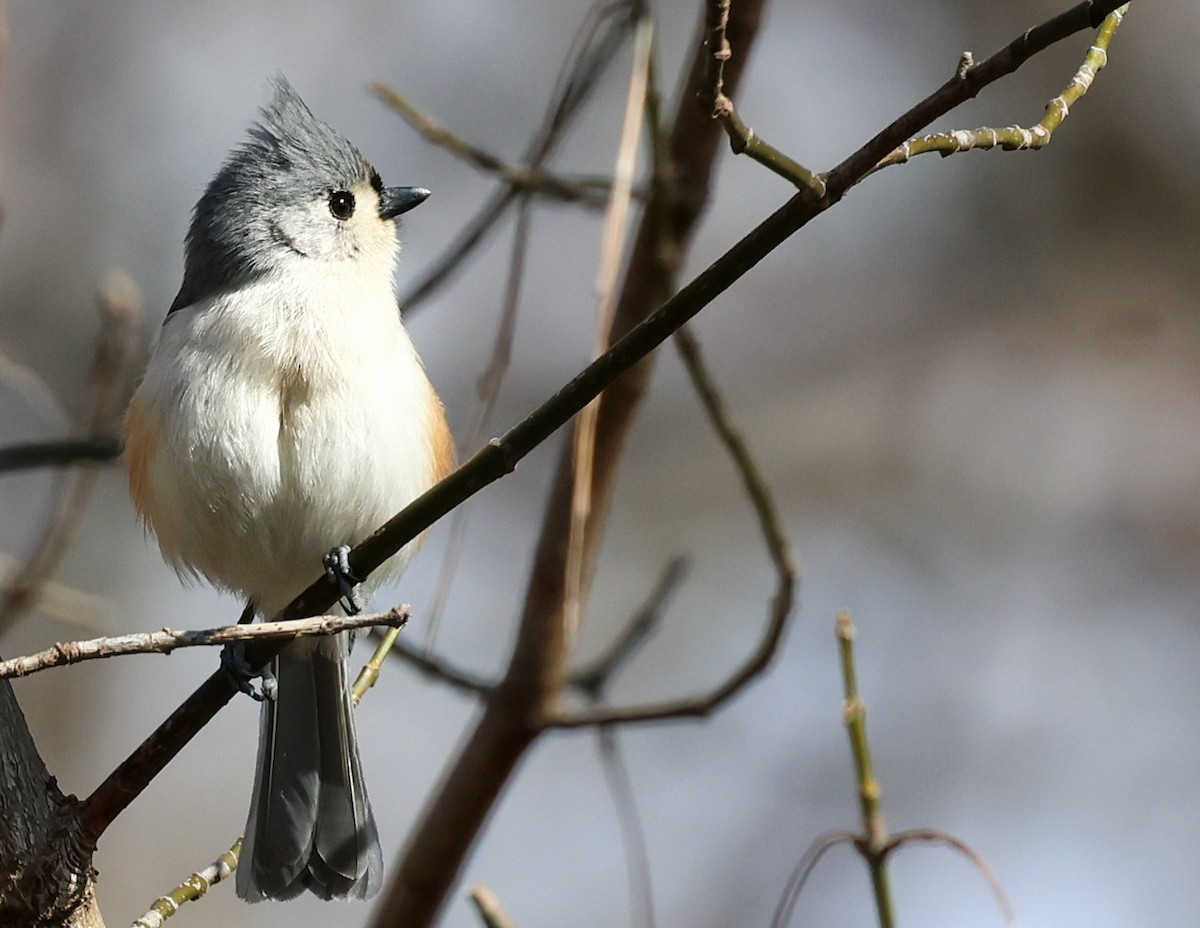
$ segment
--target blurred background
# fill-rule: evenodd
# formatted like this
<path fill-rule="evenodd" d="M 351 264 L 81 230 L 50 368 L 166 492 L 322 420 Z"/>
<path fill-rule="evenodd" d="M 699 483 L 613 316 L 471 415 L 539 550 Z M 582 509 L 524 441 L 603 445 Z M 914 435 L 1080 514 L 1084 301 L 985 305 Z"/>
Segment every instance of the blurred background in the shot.
<path fill-rule="evenodd" d="M 704 311 L 696 329 L 806 564 L 801 605 L 771 672 L 710 722 L 637 728 L 619 735 L 646 835 L 658 925 L 765 925 L 804 847 L 824 830 L 857 826 L 854 780 L 842 725 L 832 616 L 842 606 L 856 615 L 860 676 L 889 825 L 942 828 L 967 842 L 992 863 L 1025 926 L 1190 925 L 1200 902 L 1200 672 L 1200 184 L 1199 5 L 1167 0 L 1134 5 L 1095 86 L 1044 152 L 927 156 L 869 179 Z M 229 149 L 241 139 L 276 70 L 374 161 L 388 183 L 427 185 L 435 195 L 404 221 L 400 291 L 436 258 L 494 184 L 419 138 L 365 89 L 380 79 L 504 159 L 520 158 L 588 3 L 456 0 L 68 4 L 11 0 L 0 128 L 0 342 L 79 406 L 98 328 L 94 291 L 107 270 L 123 267 L 143 289 L 151 331 L 177 291 L 190 209 Z M 690 554 L 694 567 L 657 636 L 618 681 L 612 697 L 630 701 L 696 692 L 716 682 L 755 645 L 774 582 L 748 506 L 669 346 L 625 462 L 579 658 L 598 652 L 640 603 L 671 555 Z M 1067 5 L 1053 0 L 799 3 L 774 2 L 736 103 L 750 126 L 811 168 L 827 169 L 949 75 L 964 48 L 982 57 Z M 521 926 L 631 924 L 625 861 L 593 734 L 547 737 L 519 769 L 468 865 L 445 924 L 476 925 L 464 887 L 488 883 Z M 127 923 L 241 833 L 253 769 L 258 707 L 236 699 L 111 828 L 98 852 L 100 902 L 110 924 Z M 106 469 L 59 581 L 93 598 L 68 616 L 33 612 L 0 639 L 8 657 L 66 639 L 160 627 L 207 627 L 236 619 L 239 604 L 202 587 L 182 587 L 137 524 L 120 474 Z M 49 766 L 65 790 L 86 795 L 214 666 L 211 652 L 87 664 L 17 682 L 16 691 Z M 492 431 L 511 426 L 581 366 L 590 351 L 600 221 L 596 215 L 550 204 L 537 209 L 516 350 Z M 507 657 L 558 439 L 478 498 L 437 646 L 463 666 L 494 674 Z M 358 713 L 367 774 L 389 860 L 476 714 L 472 702 L 395 664 Z M 465 435 L 499 315 L 511 222 L 458 278 L 408 320 L 457 432 Z M 1003 924 L 986 885 L 966 862 L 944 850 L 914 847 L 895 858 L 898 918 L 925 925 Z M 1074 73 L 1091 39 L 1083 33 L 1053 49 L 936 127 L 1032 124 Z M 788 197 L 787 185 L 750 161 L 723 154 L 715 196 L 688 263 L 697 272 Z M 874 919 L 866 870 L 850 850 L 829 854 L 802 895 L 794 924 L 863 925 Z M 363 925 L 370 907 L 309 901 L 247 908 L 223 885 L 172 924 Z M 610 171 L 625 90 L 629 48 L 551 165 L 563 171 Z M 21 560 L 52 505 L 52 474 L 6 475 L 0 488 L 0 551 Z M 443 526 L 398 587 L 379 598 L 413 604 L 412 642 L 421 642 L 447 533 Z M 698 3 L 656 2 L 665 90 L 691 52 Z M 67 423 L 0 389 L 2 442 L 60 437 Z"/>

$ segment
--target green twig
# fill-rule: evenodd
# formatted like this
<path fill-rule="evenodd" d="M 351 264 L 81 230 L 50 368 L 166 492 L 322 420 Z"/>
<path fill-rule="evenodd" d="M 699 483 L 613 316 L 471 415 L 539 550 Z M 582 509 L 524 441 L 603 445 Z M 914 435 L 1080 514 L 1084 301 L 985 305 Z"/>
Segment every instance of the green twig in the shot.
<path fill-rule="evenodd" d="M 874 170 L 905 162 L 914 156 L 935 151 L 944 157 L 969 150 L 988 150 L 998 147 L 1006 151 L 1039 149 L 1049 144 L 1055 131 L 1066 119 L 1072 106 L 1088 92 L 1096 76 L 1107 64 L 1108 48 L 1129 6 L 1125 4 L 1108 15 L 1100 26 L 1095 42 L 1089 49 L 1083 62 L 1066 88 L 1046 105 L 1044 118 L 1031 128 L 1012 126 L 997 129 L 986 127 L 969 130 L 956 130 L 914 138 L 905 142 L 880 161 Z M 964 79 L 975 66 L 969 51 L 962 56 L 956 74 Z"/>
<path fill-rule="evenodd" d="M 228 878 L 236 870 L 243 840 L 239 838 L 228 851 L 224 853 L 212 864 L 203 870 L 193 874 L 166 895 L 157 899 L 146 913 L 132 923 L 132 928 L 158 928 L 169 918 L 176 914 L 181 906 L 186 903 L 196 901 L 203 897 L 212 886 Z"/>
<path fill-rule="evenodd" d="M 724 66 L 733 54 L 727 35 L 727 29 L 731 0 L 709 0 L 706 6 L 706 45 L 709 51 L 705 85 L 701 95 L 703 103 L 711 108 L 713 118 L 720 120 L 734 154 L 744 154 L 817 199 L 825 195 L 825 183 L 822 177 L 806 168 L 766 142 L 741 119 L 731 98 L 724 93 Z"/>
<path fill-rule="evenodd" d="M 837 614 L 836 625 L 843 680 L 844 698 L 843 717 L 850 740 L 857 778 L 863 831 L 854 844 L 867 863 L 870 873 L 880 928 L 895 928 L 895 916 L 885 857 L 889 849 L 887 830 L 881 807 L 882 789 L 873 772 L 866 726 L 866 708 L 859 695 L 854 660 L 854 646 L 855 630 L 850 613 L 844 610 Z"/>

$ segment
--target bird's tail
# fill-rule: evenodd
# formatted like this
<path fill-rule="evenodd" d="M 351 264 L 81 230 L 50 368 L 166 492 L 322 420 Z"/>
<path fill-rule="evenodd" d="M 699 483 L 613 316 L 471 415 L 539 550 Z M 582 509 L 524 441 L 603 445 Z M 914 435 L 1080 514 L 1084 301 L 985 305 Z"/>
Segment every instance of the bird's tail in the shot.
<path fill-rule="evenodd" d="M 294 641 L 275 659 L 276 699 L 264 701 L 256 778 L 236 881 L 237 895 L 249 901 L 291 899 L 307 889 L 323 899 L 370 898 L 379 890 L 382 878 L 382 856 L 375 822 L 364 786 L 347 679 L 350 636 L 342 635 Z"/>

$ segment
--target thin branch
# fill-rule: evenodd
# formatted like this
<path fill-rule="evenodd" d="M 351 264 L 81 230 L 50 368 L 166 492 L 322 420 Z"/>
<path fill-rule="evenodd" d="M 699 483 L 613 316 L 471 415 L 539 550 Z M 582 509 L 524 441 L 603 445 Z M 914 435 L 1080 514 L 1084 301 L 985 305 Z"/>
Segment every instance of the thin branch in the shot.
<path fill-rule="evenodd" d="M 952 80 L 889 125 L 829 173 L 826 196 L 818 201 L 798 193 L 644 320 L 630 329 L 605 353 L 504 436 L 492 442 L 351 552 L 351 569 L 362 578 L 457 505 L 513 470 L 520 460 L 564 424 L 595 396 L 610 386 L 790 236 L 834 204 L 887 153 L 928 124 L 1049 45 L 1101 21 L 1119 2 L 1086 2 L 1033 29 L 959 79 Z M 422 847 L 434 830 L 442 832 L 436 854 L 407 856 L 388 899 L 408 901 L 395 909 L 405 914 L 408 928 L 427 924 L 440 905 L 465 853 L 507 776 L 541 728 L 530 720 L 499 708 L 485 712 L 460 764 L 452 770 L 413 839 L 413 847 Z M 85 800 L 79 813 L 86 832 L 96 839 L 113 819 L 236 693 L 228 674 L 215 672 Z M 283 614 L 288 617 L 323 613 L 336 600 L 336 589 L 323 577 L 297 598 Z M 451 834 L 439 820 L 443 803 L 462 799 L 470 789 L 471 807 L 460 806 L 459 834 Z M 254 642 L 263 645 L 247 658 L 265 665 L 282 647 L 281 643 Z M 488 762 L 478 778 L 464 766 L 484 756 Z M 421 868 L 421 875 L 405 870 L 410 863 Z M 496 698 L 488 706 L 502 705 Z"/>
<path fill-rule="evenodd" d="M 606 651 L 590 663 L 576 669 L 567 684 L 596 699 L 602 698 L 608 684 L 655 631 L 660 623 L 669 602 L 684 580 L 690 568 L 689 558 L 679 556 L 672 559 L 663 571 L 656 585 L 641 607 Z"/>
<path fill-rule="evenodd" d="M 614 728 L 607 726 L 597 729 L 597 746 L 607 787 L 615 809 L 625 854 L 627 877 L 630 887 L 630 924 L 643 928 L 655 928 L 655 914 L 649 857 L 644 826 L 637 807 L 636 797 L 626 764 L 617 739 L 617 733 Z"/>
<path fill-rule="evenodd" d="M 563 613 L 566 539 L 569 531 L 570 446 L 564 444 L 536 550 L 513 654 L 503 679 L 412 834 L 373 923 L 378 928 L 424 928 L 432 923 L 501 791 L 527 749 L 544 730 L 541 723 L 548 702 L 558 698 L 564 671 Z M 709 118 L 696 107 L 689 92 L 680 105 L 667 144 L 656 139 L 655 152 L 668 151 L 667 159 L 656 158 L 653 188 L 630 256 L 610 340 L 616 342 L 672 294 L 697 219 L 705 203 L 720 138 Z M 593 468 L 593 513 L 588 525 L 586 564 L 594 564 L 624 438 L 648 382 L 651 363 L 630 361 L 619 376 L 594 386 L 606 390 L 597 431 L 597 459 Z M 740 6 L 736 24 L 746 46 L 756 29 L 758 4 L 752 0 Z M 647 112 L 656 123 L 657 94 L 651 93 Z M 697 48 L 688 87 L 695 87 Z"/>
<path fill-rule="evenodd" d="M 232 847 L 206 868 L 193 874 L 169 893 L 155 901 L 147 912 L 133 922 L 131 928 L 160 928 L 166 920 L 175 915 L 183 904 L 196 901 L 203 897 L 211 887 L 230 877 L 236 869 L 241 850 L 242 841 L 239 837 Z"/>
<path fill-rule="evenodd" d="M 766 669 L 778 648 L 792 608 L 797 569 L 776 506 L 743 439 L 730 418 L 703 361 L 698 344 L 690 330 L 684 327 L 675 334 L 676 346 L 712 425 L 733 461 L 756 516 L 772 563 L 776 570 L 777 584 L 764 634 L 754 652 L 722 683 L 708 693 L 700 696 L 635 707 L 605 707 L 557 715 L 547 720 L 550 726 L 567 728 L 707 716 L 739 692 Z"/>
<path fill-rule="evenodd" d="M 594 177 L 566 178 L 536 167 L 520 167 L 509 164 L 453 132 L 409 100 L 397 90 L 377 80 L 370 85 L 370 89 L 381 101 L 394 110 L 427 141 L 445 149 L 479 170 L 496 176 L 516 192 L 543 196 L 569 203 L 579 203 L 594 208 L 602 207 L 612 185 L 607 179 Z"/>
<path fill-rule="evenodd" d="M 480 697 L 489 697 L 499 684 L 459 668 L 423 649 L 417 648 L 405 642 L 398 642 L 392 650 L 393 655 L 427 676 L 431 678 L 447 684 L 469 695 Z"/>
<path fill-rule="evenodd" d="M 654 29 L 647 6 L 639 4 L 635 29 L 634 53 L 620 138 L 615 159 L 613 186 L 601 238 L 597 285 L 597 307 L 591 357 L 598 357 L 609 344 L 615 311 L 621 262 L 629 229 L 628 220 L 638 153 L 647 100 L 652 58 Z M 582 619 L 585 590 L 585 538 L 592 507 L 593 469 L 599 402 L 598 398 L 585 406 L 577 418 L 573 432 L 571 502 L 566 569 L 566 595 L 563 618 L 569 640 L 577 632 Z"/>
<path fill-rule="evenodd" d="M 991 890 L 1009 928 L 1016 928 L 1019 924 L 1015 911 L 1001 883 L 992 868 L 982 856 L 965 842 L 941 831 L 930 829 L 914 829 L 893 834 L 884 849 L 884 854 L 890 854 L 904 846 L 915 843 L 935 843 L 945 845 L 961 854 L 975 867 Z"/>
<path fill-rule="evenodd" d="M 874 166 L 894 149 L 928 125 L 962 103 L 977 96 L 986 86 L 1014 72 L 1032 57 L 1052 45 L 1080 31 L 1099 28 L 1106 17 L 1124 4 L 1119 0 L 1084 0 L 1072 8 L 1028 30 L 988 58 L 972 67 L 959 67 L 951 79 L 891 123 L 826 175 L 828 189 L 827 198 L 840 199 L 848 189 L 870 174 Z"/>
<path fill-rule="evenodd" d="M 521 295 L 527 263 L 528 247 L 532 218 L 532 206 L 528 196 L 523 196 L 518 204 L 503 305 L 488 367 L 476 384 L 477 403 L 468 435 L 462 446 L 475 452 L 485 440 L 511 359 Z M 424 640 L 426 651 L 432 651 L 440 621 L 447 604 L 465 542 L 470 507 L 462 506 L 454 511 L 433 599 L 429 609 L 429 620 Z"/>
<path fill-rule="evenodd" d="M 854 762 L 863 833 L 855 840 L 855 847 L 868 865 L 880 928 L 893 928 L 896 919 L 887 866 L 888 835 L 881 804 L 882 788 L 874 774 L 866 725 L 866 707 L 859 694 L 854 655 L 855 628 L 849 611 L 842 610 L 836 616 L 836 631 L 843 682 L 843 720 L 849 737 Z"/>
<path fill-rule="evenodd" d="M 833 831 L 820 836 L 807 848 L 790 877 L 771 921 L 771 928 L 785 928 L 792 916 L 797 900 L 809 877 L 826 852 L 839 844 L 852 844 L 859 837 L 855 833 L 847 831 Z"/>
<path fill-rule="evenodd" d="M 731 0 L 707 0 L 705 23 L 708 53 L 706 79 L 700 93 L 702 104 L 710 109 L 714 118 L 720 121 L 729 139 L 733 154 L 745 154 L 813 197 L 819 198 L 825 194 L 824 180 L 765 141 L 746 125 L 738 113 L 732 99 L 724 93 L 724 72 L 726 64 L 732 56 L 732 49 L 727 34 Z"/>
<path fill-rule="evenodd" d="M 80 464 L 95 463 L 111 463 L 120 457 L 122 450 L 121 440 L 116 437 L 95 438 L 23 443 L 0 448 L 0 474 L 49 467 L 68 467 Z"/>
<path fill-rule="evenodd" d="M 469 891 L 469 896 L 486 928 L 516 928 L 516 924 L 505 911 L 499 899 L 491 889 L 482 885 L 475 885 Z"/>
<path fill-rule="evenodd" d="M 1049 144 L 1055 131 L 1066 119 L 1072 106 L 1087 93 L 1099 72 L 1106 66 L 1109 46 L 1128 7 L 1126 3 L 1108 15 L 1099 29 L 1095 43 L 1089 49 L 1083 62 L 1067 87 L 1046 105 L 1043 119 L 1031 128 L 1012 126 L 1000 129 L 984 127 L 971 130 L 956 130 L 909 139 L 879 162 L 875 170 L 905 162 L 917 155 L 935 151 L 944 157 L 969 150 L 989 150 L 998 146 L 1006 151 L 1039 149 Z M 963 79 L 974 66 L 969 51 L 962 56 L 956 76 Z"/>
<path fill-rule="evenodd" d="M 522 161 L 528 170 L 539 170 L 563 138 L 566 129 L 573 121 L 596 87 L 605 70 L 617 59 L 616 53 L 631 28 L 633 0 L 601 0 L 594 4 L 575 38 L 562 68 L 542 125 L 528 147 Z M 415 285 L 401 297 L 400 304 L 409 315 L 448 280 L 480 243 L 519 195 L 519 191 L 508 184 L 493 195 L 465 226 L 445 252 L 429 267 Z"/>
<path fill-rule="evenodd" d="M 142 324 L 142 297 L 132 279 L 122 272 L 112 272 L 101 282 L 96 306 L 102 322 L 88 382 L 87 403 L 76 418 L 76 432 L 87 439 L 116 433 L 123 412 L 132 394 L 136 379 L 144 364 L 146 338 Z M 48 582 L 68 551 L 87 508 L 97 475 L 95 469 L 71 468 L 60 476 L 55 494 L 53 509 L 29 558 L 13 574 L 0 599 L 0 630 L 10 627 L 39 597 L 41 588 Z"/>
<path fill-rule="evenodd" d="M 114 602 L 106 597 L 90 593 L 50 579 L 41 584 L 31 605 L 39 614 L 82 630 L 79 634 L 100 635 L 110 628 L 107 618 L 114 609 Z M 0 587 L 7 589 L 12 583 L 15 574 L 24 564 L 0 551 Z"/>
<path fill-rule="evenodd" d="M 0 661 L 0 679 L 21 677 L 55 667 L 118 656 L 153 653 L 168 654 L 179 648 L 223 645 L 231 642 L 282 639 L 329 635 L 344 631 L 380 626 L 402 629 L 411 615 L 407 606 L 400 606 L 384 612 L 352 616 L 328 615 L 295 620 L 247 625 L 241 624 L 202 630 L 177 630 L 169 629 L 61 643 L 32 655 Z"/>

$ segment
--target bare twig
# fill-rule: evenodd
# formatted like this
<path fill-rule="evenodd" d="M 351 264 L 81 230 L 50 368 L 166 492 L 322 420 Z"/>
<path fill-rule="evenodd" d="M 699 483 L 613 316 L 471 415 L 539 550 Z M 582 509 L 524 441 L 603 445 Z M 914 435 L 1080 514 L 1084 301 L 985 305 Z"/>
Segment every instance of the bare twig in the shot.
<path fill-rule="evenodd" d="M 903 163 L 917 155 L 932 152 L 945 156 L 971 150 L 988 150 L 998 146 L 1004 150 L 1036 150 L 1049 144 L 1055 131 L 1066 119 L 1072 106 L 1087 93 L 1097 75 L 1106 65 L 1109 45 L 1121 23 L 1128 3 L 1107 15 L 1099 30 L 1095 42 L 1089 49 L 1082 64 L 1066 88 L 1046 105 L 1043 119 L 1031 128 L 1012 126 L 999 129 L 986 127 L 969 130 L 956 130 L 910 139 L 894 150 L 876 166 L 876 170 L 895 164 Z M 955 75 L 963 80 L 975 65 L 969 52 L 963 55 Z"/>
<path fill-rule="evenodd" d="M 405 662 L 427 676 L 444 683 L 467 694 L 479 697 L 487 697 L 495 690 L 498 684 L 459 668 L 423 649 L 416 648 L 404 642 L 397 642 L 391 653 L 397 658 Z"/>
<path fill-rule="evenodd" d="M 615 309 L 621 260 L 628 231 L 628 219 L 640 138 L 648 92 L 653 46 L 653 22 L 645 5 L 639 5 L 635 34 L 634 53 L 623 121 L 614 170 L 614 181 L 601 240 L 597 290 L 598 295 L 592 355 L 597 358 L 609 344 Z M 566 569 L 566 598 L 563 618 L 569 639 L 575 634 L 582 619 L 584 591 L 585 537 L 592 501 L 592 471 L 599 404 L 598 398 L 585 406 L 577 418 L 573 435 L 571 502 Z"/>
<path fill-rule="evenodd" d="M 539 170 L 562 139 L 565 128 L 572 122 L 597 85 L 600 77 L 616 58 L 616 51 L 624 41 L 632 22 L 633 0 L 600 0 L 591 9 L 576 37 L 565 61 L 543 123 L 528 147 L 522 160 L 528 170 Z M 406 312 L 410 314 L 457 270 L 519 195 L 518 190 L 508 185 L 494 194 L 466 225 L 446 251 L 430 267 L 400 301 Z"/>
<path fill-rule="evenodd" d="M 230 877 L 237 867 L 242 842 L 240 838 L 230 849 L 222 854 L 209 866 L 195 873 L 169 893 L 155 901 L 147 912 L 133 922 L 131 928 L 160 928 L 166 920 L 175 915 L 183 904 L 196 901 L 203 897 L 211 887 Z"/>
<path fill-rule="evenodd" d="M 800 894 L 809 877 L 826 852 L 840 844 L 853 844 L 859 835 L 848 831 L 833 831 L 820 836 L 810 844 L 791 875 L 775 911 L 771 923 L 771 928 L 784 928 L 790 920 Z"/>
<path fill-rule="evenodd" d="M 115 271 L 102 282 L 98 299 L 101 327 L 88 384 L 87 404 L 78 417 L 76 427 L 80 436 L 88 439 L 116 434 L 121 416 L 133 390 L 135 379 L 143 366 L 146 343 L 142 325 L 142 302 L 140 292 L 128 275 Z M 32 554 L 23 567 L 16 571 L 0 599 L 0 630 L 9 627 L 37 598 L 40 587 L 49 580 L 69 548 L 85 512 L 97 475 L 93 468 L 72 468 L 61 475 L 52 514 L 45 526 Z"/>
<path fill-rule="evenodd" d="M 862 832 L 855 842 L 855 847 L 868 865 L 880 928 L 893 928 L 896 921 L 887 865 L 888 835 L 881 804 L 882 788 L 874 774 L 866 725 L 866 707 L 859 694 L 854 656 L 855 629 L 849 612 L 844 610 L 837 614 L 836 629 L 843 682 L 843 719 L 851 745 L 862 821 Z"/>
<path fill-rule="evenodd" d="M 499 899 L 491 889 L 482 885 L 475 885 L 469 891 L 469 896 L 486 928 L 516 928 L 516 924 L 505 911 Z"/>
<path fill-rule="evenodd" d="M 592 177 L 568 178 L 559 176 L 540 168 L 515 166 L 507 163 L 453 132 L 415 105 L 397 90 L 379 81 L 370 84 L 371 91 L 381 100 L 400 115 L 429 142 L 444 148 L 483 172 L 495 175 L 517 192 L 544 196 L 570 203 L 578 203 L 595 208 L 601 207 L 607 198 L 611 184 L 607 179 Z"/>
<path fill-rule="evenodd" d="M 26 676 L 50 668 L 110 657 L 152 653 L 169 654 L 180 648 L 223 645 L 231 642 L 296 638 L 333 634 L 344 631 L 377 626 L 389 626 L 395 629 L 403 628 L 409 617 L 408 606 L 400 606 L 384 612 L 352 616 L 330 615 L 278 622 L 269 622 L 251 625 L 241 624 L 202 630 L 177 630 L 169 629 L 61 643 L 32 655 L 0 661 L 0 679 Z"/>
<path fill-rule="evenodd" d="M 653 928 L 656 922 L 649 858 L 644 827 L 638 811 L 635 793 L 617 738 L 617 731 L 611 725 L 597 729 L 597 746 L 606 785 L 613 802 L 625 855 L 627 877 L 630 888 L 630 924 L 642 928 Z"/>
<path fill-rule="evenodd" d="M 931 843 L 942 844 L 961 854 L 976 868 L 991 890 L 1009 928 L 1017 928 L 1018 922 L 1015 911 L 1003 887 L 993 869 L 982 856 L 965 842 L 941 831 L 930 829 L 914 829 L 893 834 L 884 849 L 884 854 L 890 854 L 904 846 L 915 843 Z"/>
<path fill-rule="evenodd" d="M 690 566 L 687 557 L 676 557 L 669 562 L 646 601 L 604 653 L 588 664 L 575 670 L 569 680 L 569 685 L 596 699 L 602 698 L 608 684 L 653 633 L 660 623 L 670 599 L 685 579 Z"/>
<path fill-rule="evenodd" d="M 25 443 L 0 448 L 0 474 L 25 470 L 53 467 L 66 467 L 90 463 L 111 463 L 121 456 L 122 446 L 118 437 L 101 437 L 97 438 Z"/>
<path fill-rule="evenodd" d="M 1027 32 L 961 79 L 954 78 L 889 125 L 828 173 L 826 196 L 819 201 L 797 194 L 638 325 L 617 314 L 619 341 L 501 439 L 495 440 L 350 552 L 351 569 L 362 578 L 458 504 L 511 471 L 517 463 L 603 390 L 609 389 L 606 407 L 616 391 L 613 386 L 661 343 L 789 237 L 835 203 L 887 153 L 932 121 L 1016 68 L 1050 44 L 1096 24 L 1120 3 L 1085 2 Z M 542 729 L 530 711 L 541 711 L 540 696 L 532 701 L 518 688 L 528 667 L 517 658 L 418 827 L 387 899 L 376 925 L 403 924 L 408 928 L 426 926 L 439 908 L 465 854 L 501 788 L 524 751 Z M 79 814 L 86 833 L 96 839 L 114 818 L 235 694 L 228 674 L 215 672 L 83 802 Z M 321 614 L 335 601 L 337 591 L 322 577 L 285 609 L 285 616 Z M 283 645 L 255 641 L 262 646 L 246 659 L 265 664 Z M 659 259 L 639 258 L 636 244 L 627 281 L 641 260 L 658 268 Z M 692 145 L 691 158 L 702 145 L 703 132 L 686 139 Z M 680 190 L 694 197 L 697 187 L 680 184 Z M 738 3 L 738 16 L 753 3 Z M 605 413 L 602 407 L 600 429 L 605 430 Z M 516 658 L 522 657 L 519 637 Z M 655 247 L 662 240 L 651 234 Z"/>
<path fill-rule="evenodd" d="M 702 359 L 698 344 L 689 329 L 683 327 L 675 335 L 676 345 L 712 424 L 733 460 L 755 513 L 777 576 L 777 584 L 764 634 L 751 656 L 717 687 L 700 696 L 629 708 L 603 707 L 555 716 L 547 723 L 557 727 L 577 727 L 707 716 L 732 697 L 765 670 L 777 649 L 791 611 L 797 572 L 790 546 L 783 532 L 779 516 L 768 489 L 742 438 L 730 418 Z"/>
<path fill-rule="evenodd" d="M 852 186 L 867 176 L 875 165 L 893 150 L 933 121 L 967 100 L 972 99 L 988 85 L 1020 68 L 1029 59 L 1050 46 L 1082 30 L 1099 28 L 1106 17 L 1123 4 L 1120 0 L 1084 0 L 1066 11 L 1026 31 L 990 57 L 970 68 L 959 68 L 951 79 L 891 123 L 827 174 L 827 198 L 838 199 Z"/>
<path fill-rule="evenodd" d="M 714 118 L 719 119 L 729 139 L 732 151 L 736 154 L 745 154 L 817 199 L 825 194 L 823 179 L 766 142 L 744 123 L 731 98 L 724 93 L 724 70 L 733 53 L 727 34 L 731 0 L 707 0 L 705 23 L 708 54 L 705 82 L 700 92 L 702 104 L 710 109 Z"/>
<path fill-rule="evenodd" d="M 484 442 L 510 362 L 526 265 L 532 216 L 532 207 L 528 196 L 519 199 L 503 305 L 488 367 L 477 382 L 476 391 L 478 400 L 468 435 L 462 446 L 473 452 Z M 429 620 L 424 638 L 426 651 L 434 648 L 437 630 L 448 600 L 465 540 L 470 508 L 463 505 L 454 511 L 433 600 L 429 609 Z"/>

